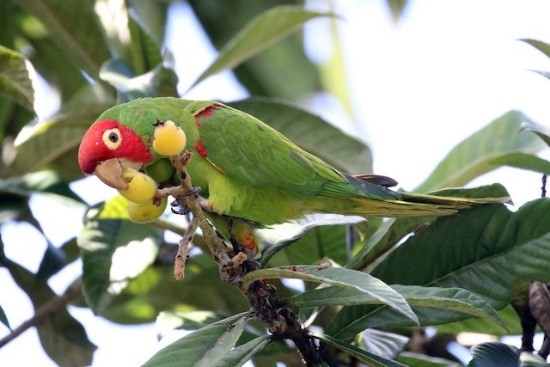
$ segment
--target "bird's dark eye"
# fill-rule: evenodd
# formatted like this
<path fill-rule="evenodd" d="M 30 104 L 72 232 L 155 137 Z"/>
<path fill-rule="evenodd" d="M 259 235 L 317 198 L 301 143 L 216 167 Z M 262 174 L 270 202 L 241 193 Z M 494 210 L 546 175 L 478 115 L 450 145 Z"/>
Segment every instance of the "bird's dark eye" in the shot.
<path fill-rule="evenodd" d="M 122 137 L 119 130 L 116 128 L 115 128 L 104 131 L 102 137 L 103 142 L 108 149 L 113 150 L 119 147 L 122 141 Z"/>

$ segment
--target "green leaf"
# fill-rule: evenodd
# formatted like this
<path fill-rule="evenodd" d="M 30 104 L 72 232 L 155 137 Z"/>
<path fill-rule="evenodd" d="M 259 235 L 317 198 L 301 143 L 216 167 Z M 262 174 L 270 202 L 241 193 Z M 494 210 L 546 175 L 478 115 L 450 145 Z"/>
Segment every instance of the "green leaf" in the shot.
<path fill-rule="evenodd" d="M 538 280 L 544 282 L 550 282 L 550 273 L 545 265 L 550 259 L 550 199 L 541 198 L 527 203 L 512 213 L 502 204 L 487 205 L 464 211 L 458 216 L 440 218 L 431 226 L 411 237 L 374 270 L 373 274 L 391 284 L 410 284 L 449 287 L 460 287 L 482 295 L 494 308 L 501 309 L 509 303 L 513 285 L 519 281 Z M 426 264 L 419 269 L 416 264 Z M 450 260 L 442 264 L 442 258 Z M 399 273 L 392 269 L 400 269 Z"/>
<path fill-rule="evenodd" d="M 0 322 L 6 326 L 10 331 L 12 330 L 7 317 L 4 311 L 0 305 Z"/>
<path fill-rule="evenodd" d="M 440 333 L 448 333 L 457 334 L 461 332 L 484 333 L 499 336 L 510 334 L 520 335 L 522 332 L 521 324 L 517 314 L 513 308 L 510 305 L 496 312 L 497 314 L 507 328 L 507 331 L 494 322 L 487 319 L 473 318 L 449 323 L 437 325 L 437 328 Z"/>
<path fill-rule="evenodd" d="M 186 365 L 198 367 L 203 366 L 207 367 L 215 365 L 221 361 L 226 355 L 236 344 L 250 318 L 249 312 L 232 316 L 202 328 L 184 337 L 162 349 L 144 364 L 143 367 L 159 367 L 180 366 L 183 360 Z"/>
<path fill-rule="evenodd" d="M 271 341 L 271 335 L 262 335 L 242 345 L 236 347 L 232 349 L 219 360 L 214 366 L 219 367 L 225 367 L 230 366 L 235 367 L 239 367 L 243 365 L 247 362 L 256 354 L 263 350 Z"/>
<path fill-rule="evenodd" d="M 29 72 L 30 63 L 19 53 L 0 45 L 0 95 L 12 100 L 29 110 L 34 112 L 34 89 Z"/>
<path fill-rule="evenodd" d="M 249 273 L 242 278 L 243 283 L 250 283 L 257 280 L 277 278 L 301 279 L 301 280 L 327 284 L 354 290 L 367 294 L 379 300 L 415 322 L 417 322 L 417 317 L 402 296 L 380 280 L 375 278 L 368 274 L 344 268 L 321 268 L 314 266 L 287 266 L 285 267 L 262 269 Z"/>
<path fill-rule="evenodd" d="M 144 74 L 138 76 L 134 76 L 128 65 L 120 60 L 110 60 L 101 66 L 100 78 L 114 86 L 120 94 L 120 102 L 123 103 L 134 99 L 146 97 L 169 96 L 178 97 L 177 88 L 177 76 L 171 67 L 160 64 L 152 70 Z M 171 54 L 166 54 L 166 58 L 170 58 Z"/>
<path fill-rule="evenodd" d="M 60 366 L 87 366 L 91 364 L 94 350 L 97 349 L 95 345 L 89 341 L 84 328 L 76 319 L 72 317 L 66 308 L 62 307 L 53 312 L 46 313 L 41 321 L 36 326 L 41 343 L 46 353 Z M 41 306 L 57 298 L 56 294 L 48 285 L 45 279 L 39 278 L 21 266 L 5 258 L 4 263 L 17 284 L 29 297 L 33 305 L 35 311 L 39 310 Z M 75 290 L 68 290 L 73 293 Z"/>
<path fill-rule="evenodd" d="M 399 361 L 410 367 L 462 367 L 463 365 L 457 362 L 452 361 L 441 358 L 426 356 L 428 355 L 408 352 L 402 352 L 397 359 Z"/>
<path fill-rule="evenodd" d="M 148 266 L 154 261 L 157 250 L 158 234 L 152 227 L 138 224 L 125 220 L 103 219 L 96 217 L 87 221 L 77 240 L 82 253 L 83 269 L 82 281 L 85 298 L 88 304 L 96 314 L 103 312 L 114 296 L 122 291 L 128 284 L 129 280 L 136 277 Z"/>
<path fill-rule="evenodd" d="M 474 346 L 471 351 L 473 359 L 468 363 L 468 367 L 486 367 L 490 366 L 509 367 L 517 367 L 519 364 L 520 351 L 516 348 L 499 342 L 491 342 L 489 343 L 484 343 Z"/>
<path fill-rule="evenodd" d="M 406 0 L 386 0 L 386 3 L 390 9 L 393 17 L 394 21 L 398 21 L 401 17 L 405 8 L 407 5 L 408 1 Z"/>
<path fill-rule="evenodd" d="M 369 366 L 382 367 L 405 367 L 405 365 L 395 361 L 389 360 L 368 352 L 344 341 L 333 337 L 326 334 L 318 333 L 313 333 L 312 336 L 346 353 L 355 358 L 359 361 L 368 364 Z"/>
<path fill-rule="evenodd" d="M 296 30 L 309 20 L 324 16 L 330 16 L 332 14 L 309 11 L 297 6 L 280 6 L 269 10 L 259 15 L 251 21 L 221 49 L 219 54 L 215 61 L 202 73 L 192 85 L 191 88 L 198 84 L 210 76 L 222 71 L 233 68 L 252 57 Z"/>
<path fill-rule="evenodd" d="M 550 259 L 550 199 L 538 199 L 523 206 L 513 214 L 500 204 L 482 206 L 462 212 L 458 215 L 438 219 L 429 227 L 409 238 L 394 251 L 371 273 L 389 284 L 434 286 L 447 288 L 458 287 L 483 296 L 494 309 L 501 309 L 510 302 L 514 285 L 521 281 L 537 280 L 545 282 L 550 281 L 550 274 L 547 269 L 547 264 Z M 366 327 L 403 324 L 405 320 L 398 321 L 400 316 L 392 317 L 392 311 L 382 306 L 352 306 L 341 311 L 331 326 L 330 333 L 341 338 L 351 337 Z M 422 324 L 436 324 L 463 319 L 465 315 L 447 310 L 436 310 L 413 306 Z M 369 321 L 361 324 L 359 319 L 368 317 Z"/>
<path fill-rule="evenodd" d="M 128 12 L 130 17 L 135 20 L 151 39 L 156 43 L 158 47 L 162 46 L 164 39 L 164 35 L 166 23 L 166 19 L 167 3 L 160 1 L 138 0 L 128 0 L 129 7 Z"/>
<path fill-rule="evenodd" d="M 522 41 L 530 45 L 535 48 L 539 51 L 543 53 L 548 57 L 550 57 L 550 44 L 538 40 L 526 38 L 522 39 L 519 40 Z"/>
<path fill-rule="evenodd" d="M 48 241 L 46 250 L 44 253 L 43 257 L 36 275 L 45 279 L 47 279 L 62 269 L 67 263 L 67 259 L 65 254 L 62 250 L 57 247 L 53 245 Z"/>
<path fill-rule="evenodd" d="M 256 97 L 228 104 L 233 107 L 253 115 L 278 131 L 305 150 L 319 157 L 341 171 L 357 174 L 372 172 L 372 158 L 370 149 L 361 141 L 344 133 L 318 116 L 302 109 L 288 102 L 272 99 Z"/>
<path fill-rule="evenodd" d="M 486 319 L 496 323 L 504 328 L 502 321 L 492 306 L 481 297 L 464 289 L 397 285 L 390 286 L 405 298 L 405 299 L 414 310 L 419 307 L 448 310 L 459 312 L 469 315 Z M 288 305 L 296 307 L 311 307 L 337 305 L 350 306 L 369 304 L 383 304 L 380 300 L 375 298 L 370 295 L 351 289 L 336 287 L 327 287 L 304 292 L 288 299 Z M 355 321 L 346 327 L 354 329 L 354 332 L 358 332 L 368 327 L 393 325 L 398 326 L 411 321 L 400 320 L 402 315 L 396 315 L 395 321 L 388 315 L 377 316 L 376 312 L 380 309 L 374 309 L 372 313 L 362 313 L 351 318 Z M 425 320 L 420 319 L 421 324 Z"/>
<path fill-rule="evenodd" d="M 396 359 L 397 355 L 404 350 L 409 342 L 409 338 L 402 335 L 384 331 L 375 329 L 367 329 L 361 335 L 361 342 L 364 349 L 378 356 L 390 359 Z"/>
<path fill-rule="evenodd" d="M 529 169 L 535 165 L 537 171 L 541 171 L 540 166 L 543 166 L 542 171 L 546 172 L 549 164 L 543 164 L 535 158 L 527 158 L 544 147 L 542 142 L 532 134 L 520 133 L 523 122 L 531 123 L 529 119 L 520 112 L 514 111 L 505 114 L 464 140 L 452 149 L 438 165 L 432 173 L 416 190 L 424 192 L 446 187 L 462 186 L 479 176 L 504 165 Z M 524 153 L 520 156 L 511 153 Z"/>
<path fill-rule="evenodd" d="M 74 178 L 83 176 L 76 164 L 76 149 L 85 133 L 91 124 L 101 113 L 114 104 L 114 99 L 107 91 L 100 86 L 90 86 L 81 91 L 70 100 L 58 114 L 47 120 L 38 124 L 34 123 L 27 128 L 21 131 L 16 140 L 16 156 L 10 167 L 14 174 L 21 174 L 38 170 L 72 153 L 71 159 L 75 162 L 75 172 L 61 172 Z"/>
<path fill-rule="evenodd" d="M 388 219 L 369 237 L 364 245 L 347 265 L 346 267 L 356 269 L 362 269 L 369 272 L 371 267 L 378 263 L 393 250 L 404 237 L 411 233 L 418 231 L 427 226 L 437 217 L 412 217 L 410 218 Z M 432 195 L 468 198 L 504 198 L 510 196 L 505 188 L 499 184 L 493 184 L 474 188 L 464 189 L 448 189 L 431 192 Z"/>
<path fill-rule="evenodd" d="M 76 0 L 68 2 L 61 0 L 17 0 L 23 7 L 41 21 L 54 42 L 77 67 L 87 72 L 92 78 L 97 79 L 99 67 L 104 61 L 110 58 L 108 49 L 94 9 L 95 2 L 90 0 Z"/>
<path fill-rule="evenodd" d="M 531 131 L 536 134 L 550 147 L 550 129 L 544 126 L 535 124 L 536 123 L 531 123 L 527 124 L 527 123 L 522 125 L 522 129 L 524 130 Z"/>

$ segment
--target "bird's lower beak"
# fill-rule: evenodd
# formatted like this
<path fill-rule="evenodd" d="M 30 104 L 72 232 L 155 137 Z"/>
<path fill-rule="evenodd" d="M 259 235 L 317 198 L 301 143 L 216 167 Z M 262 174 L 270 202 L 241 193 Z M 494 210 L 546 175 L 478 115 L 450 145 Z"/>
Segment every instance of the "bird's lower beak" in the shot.
<path fill-rule="evenodd" d="M 127 167 L 139 170 L 143 164 L 130 161 L 126 159 L 120 158 L 113 158 L 102 162 L 95 168 L 94 174 L 103 182 L 107 185 L 116 189 L 121 190 L 126 189 L 128 186 L 127 182 L 124 180 L 123 175 L 124 168 Z"/>

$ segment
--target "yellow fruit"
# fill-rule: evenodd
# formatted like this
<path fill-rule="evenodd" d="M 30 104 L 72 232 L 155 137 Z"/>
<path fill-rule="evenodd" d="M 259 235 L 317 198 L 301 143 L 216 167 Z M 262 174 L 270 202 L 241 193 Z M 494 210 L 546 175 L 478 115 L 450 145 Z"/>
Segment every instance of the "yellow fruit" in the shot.
<path fill-rule="evenodd" d="M 184 131 L 172 121 L 168 120 L 163 122 L 159 122 L 154 132 L 153 148 L 158 154 L 166 156 L 174 156 L 180 154 L 186 146 L 186 135 Z"/>
<path fill-rule="evenodd" d="M 150 176 L 131 168 L 125 168 L 123 174 L 123 179 L 127 182 L 128 186 L 127 188 L 119 191 L 120 194 L 130 201 L 136 203 L 146 203 L 152 201 L 157 191 L 157 184 Z"/>
<path fill-rule="evenodd" d="M 144 168 L 146 173 L 157 182 L 160 183 L 167 181 L 171 179 L 174 171 L 174 168 L 169 160 L 163 158 L 158 160 L 154 163 Z"/>
<path fill-rule="evenodd" d="M 155 205 L 152 201 L 145 203 L 139 204 L 134 202 L 128 201 L 128 206 L 127 208 L 129 217 L 133 222 L 140 223 L 146 223 L 151 221 L 161 216 L 165 209 L 167 205 L 167 197 L 163 197 L 160 201 L 159 205 Z"/>

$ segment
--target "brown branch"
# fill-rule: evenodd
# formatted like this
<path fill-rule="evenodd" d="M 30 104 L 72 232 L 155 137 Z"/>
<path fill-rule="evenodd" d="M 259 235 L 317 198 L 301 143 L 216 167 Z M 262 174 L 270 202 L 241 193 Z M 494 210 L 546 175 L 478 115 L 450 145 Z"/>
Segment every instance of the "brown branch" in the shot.
<path fill-rule="evenodd" d="M 30 328 L 40 323 L 58 311 L 64 308 L 73 300 L 79 297 L 82 293 L 82 287 L 80 281 L 71 286 L 61 295 L 52 299 L 36 309 L 35 313 L 31 318 L 24 322 L 5 337 L 0 340 L 0 348 L 1 348 L 19 336 Z"/>

